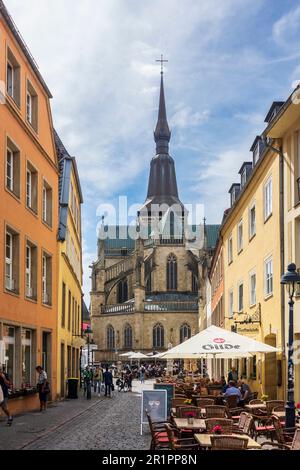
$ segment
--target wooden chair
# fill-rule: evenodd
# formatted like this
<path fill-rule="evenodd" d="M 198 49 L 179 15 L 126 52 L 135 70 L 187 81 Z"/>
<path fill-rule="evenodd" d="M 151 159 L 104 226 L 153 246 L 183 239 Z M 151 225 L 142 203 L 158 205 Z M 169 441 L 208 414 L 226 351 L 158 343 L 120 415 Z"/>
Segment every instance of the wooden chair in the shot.
<path fill-rule="evenodd" d="M 268 439 L 270 436 L 271 440 L 273 440 L 273 436 L 275 432 L 273 417 L 275 416 L 261 415 L 252 414 L 253 420 L 253 425 L 252 434 L 255 440 L 260 436 L 266 436 Z"/>
<path fill-rule="evenodd" d="M 203 398 L 201 397 L 196 399 L 197 407 L 201 408 L 205 408 L 206 406 L 210 406 L 214 405 L 215 402 L 214 399 L 208 398 Z"/>
<path fill-rule="evenodd" d="M 169 449 L 174 450 L 183 450 L 187 451 L 188 450 L 195 451 L 199 449 L 199 445 L 195 442 L 194 438 L 181 439 L 176 436 L 176 430 L 169 425 L 171 424 L 166 424 L 165 427 L 167 433 L 168 439 L 168 445 Z"/>
<path fill-rule="evenodd" d="M 223 418 L 210 418 L 205 420 L 206 428 L 207 433 L 212 433 L 214 428 L 217 426 L 221 427 L 224 433 L 228 433 L 229 434 L 233 432 L 233 421 L 229 419 Z"/>
<path fill-rule="evenodd" d="M 206 413 L 205 417 L 208 418 L 225 418 L 226 416 L 226 407 L 224 406 L 216 405 L 212 405 L 210 406 L 206 406 Z"/>
<path fill-rule="evenodd" d="M 215 436 L 211 436 L 211 442 L 212 446 L 211 449 L 214 450 L 219 450 L 223 451 L 228 450 L 247 450 L 248 443 L 248 439 L 244 437 L 238 436 L 231 436 L 213 435 Z"/>

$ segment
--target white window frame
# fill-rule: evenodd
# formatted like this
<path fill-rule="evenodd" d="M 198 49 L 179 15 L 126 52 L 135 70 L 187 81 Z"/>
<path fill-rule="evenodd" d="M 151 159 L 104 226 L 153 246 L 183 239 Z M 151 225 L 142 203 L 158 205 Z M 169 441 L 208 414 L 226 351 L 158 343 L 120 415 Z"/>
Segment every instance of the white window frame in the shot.
<path fill-rule="evenodd" d="M 258 142 L 254 149 L 253 154 L 254 165 L 258 162 L 259 158 L 259 144 Z"/>
<path fill-rule="evenodd" d="M 231 264 L 233 260 L 233 244 L 232 233 L 228 239 L 228 264 Z"/>
<path fill-rule="evenodd" d="M 14 99 L 14 67 L 10 61 L 8 60 L 7 59 L 6 76 L 7 81 L 7 85 L 6 89 L 9 96 Z M 12 69 L 11 70 L 11 86 L 10 88 L 9 85 L 8 68 Z M 10 89 L 11 87 L 11 92 L 10 94 Z"/>
<path fill-rule="evenodd" d="M 270 256 L 264 260 L 264 284 L 265 298 L 269 297 L 273 295 L 274 283 L 274 271 L 273 258 L 274 257 Z M 268 270 L 268 265 L 271 265 L 271 270 L 269 273 Z"/>
<path fill-rule="evenodd" d="M 272 214 L 272 208 L 273 210 L 272 203 L 273 195 L 272 180 L 272 176 L 270 176 L 266 182 L 264 186 L 264 220 L 266 221 Z"/>
<path fill-rule="evenodd" d="M 237 227 L 237 245 L 238 253 L 240 253 L 243 249 L 243 219 L 241 219 Z"/>
<path fill-rule="evenodd" d="M 246 169 L 245 167 L 241 175 L 241 186 L 244 187 L 247 181 L 247 174 Z"/>
<path fill-rule="evenodd" d="M 250 206 L 249 211 L 249 239 L 252 239 L 256 233 L 256 203 L 254 203 Z M 254 223 L 252 226 L 252 212 L 254 208 L 255 219 L 254 217 Z"/>
<path fill-rule="evenodd" d="M 10 232 L 6 231 L 5 244 L 5 286 L 7 290 L 13 290 L 13 240 L 13 236 Z M 9 257 L 7 257 L 7 248 L 9 248 Z M 7 241 L 7 237 L 8 237 L 10 241 L 8 246 Z M 9 274 L 7 276 L 7 272 L 8 270 Z"/>
<path fill-rule="evenodd" d="M 32 208 L 32 173 L 30 169 L 28 167 L 26 170 L 26 201 L 27 207 Z M 29 175 L 29 180 L 28 178 Z"/>
<path fill-rule="evenodd" d="M 47 294 L 47 258 L 44 254 L 42 257 L 42 299 L 43 303 L 47 304 L 48 303 Z"/>
<path fill-rule="evenodd" d="M 232 287 L 228 292 L 228 314 L 229 318 L 233 318 L 234 313 L 234 292 Z"/>
<path fill-rule="evenodd" d="M 14 152 L 8 147 L 7 146 L 6 153 L 6 186 L 12 193 L 14 189 Z M 9 178 L 8 174 L 10 171 L 10 176 Z M 9 167 L 9 172 L 8 173 L 8 169 Z M 10 163 L 9 161 L 10 159 Z"/>
<path fill-rule="evenodd" d="M 46 222 L 47 222 L 47 189 L 44 183 L 43 190 L 43 215 L 42 213 L 43 221 Z"/>
<path fill-rule="evenodd" d="M 27 120 L 31 125 L 32 123 L 32 96 L 28 90 L 27 89 L 26 96 L 26 116 Z"/>
<path fill-rule="evenodd" d="M 239 280 L 238 287 L 238 312 L 241 313 L 243 312 L 244 308 L 244 284 L 242 280 L 240 282 Z M 240 304 L 240 289 L 241 285 L 243 287 L 242 292 L 243 290 L 242 303 L 242 307 Z"/>
<path fill-rule="evenodd" d="M 32 250 L 29 244 L 26 245 L 25 274 L 25 279 L 26 297 L 32 298 Z"/>
<path fill-rule="evenodd" d="M 256 298 L 256 292 L 257 280 L 256 271 L 251 271 L 249 274 L 249 303 L 250 307 L 255 306 L 257 301 Z M 253 294 L 252 283 L 252 279 L 255 278 L 255 289 Z"/>

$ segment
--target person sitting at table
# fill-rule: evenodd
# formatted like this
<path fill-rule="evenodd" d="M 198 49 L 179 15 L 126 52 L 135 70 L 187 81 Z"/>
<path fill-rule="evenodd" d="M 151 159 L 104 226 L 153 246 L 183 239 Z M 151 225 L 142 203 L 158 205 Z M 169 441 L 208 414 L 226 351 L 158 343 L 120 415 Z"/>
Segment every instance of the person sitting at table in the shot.
<path fill-rule="evenodd" d="M 236 383 L 233 381 L 229 381 L 227 390 L 226 391 L 224 394 L 224 397 L 234 396 L 233 395 L 238 397 L 239 403 L 243 402 L 242 395 L 239 389 L 238 387 L 237 389 Z"/>
<path fill-rule="evenodd" d="M 248 384 L 243 381 L 244 380 L 239 380 L 238 383 L 238 388 L 240 389 L 243 401 L 245 402 L 249 402 L 251 398 L 252 395 L 251 390 Z"/>

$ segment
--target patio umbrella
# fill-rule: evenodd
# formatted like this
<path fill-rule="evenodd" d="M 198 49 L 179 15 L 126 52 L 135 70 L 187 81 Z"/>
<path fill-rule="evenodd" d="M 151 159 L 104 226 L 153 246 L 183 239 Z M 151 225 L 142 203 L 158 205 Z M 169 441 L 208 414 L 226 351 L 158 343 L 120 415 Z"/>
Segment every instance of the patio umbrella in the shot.
<path fill-rule="evenodd" d="M 130 360 L 131 359 L 149 359 L 149 357 L 144 354 L 140 352 L 135 353 L 134 351 L 133 353 L 132 353 L 128 356 Z"/>
<path fill-rule="evenodd" d="M 215 326 L 211 326 L 177 346 L 159 355 L 162 358 L 175 358 L 179 359 L 183 357 L 188 358 L 207 357 L 224 358 L 245 357 L 244 354 L 266 353 L 279 352 L 279 349 L 245 336 Z"/>
<path fill-rule="evenodd" d="M 134 355 L 134 351 L 129 351 L 131 352 L 124 353 L 119 355 L 119 357 L 128 357 L 132 355 L 133 353 Z"/>

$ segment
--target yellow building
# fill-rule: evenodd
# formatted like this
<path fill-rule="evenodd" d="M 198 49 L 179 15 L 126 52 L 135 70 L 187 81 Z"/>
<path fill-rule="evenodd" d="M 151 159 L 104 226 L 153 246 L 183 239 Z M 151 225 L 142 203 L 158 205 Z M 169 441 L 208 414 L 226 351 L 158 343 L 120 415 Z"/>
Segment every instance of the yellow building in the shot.
<path fill-rule="evenodd" d="M 285 258 L 284 263 L 286 268 L 289 263 L 295 263 L 298 268 L 300 267 L 300 181 L 300 90 L 299 86 L 291 95 L 285 103 L 280 102 L 280 108 L 276 116 L 270 123 L 266 131 L 267 136 L 273 139 L 273 144 L 282 148 L 284 165 L 283 169 L 284 179 L 284 234 Z M 300 402 L 300 325 L 300 290 L 296 293 L 294 311 L 294 327 L 295 341 L 294 345 L 295 351 L 294 355 L 295 373 L 295 403 Z M 288 297 L 286 293 L 284 304 L 286 324 L 285 323 L 286 344 L 288 340 Z"/>
<path fill-rule="evenodd" d="M 58 286 L 57 364 L 57 396 L 65 397 L 67 378 L 80 378 L 80 356 L 81 348 L 84 344 L 82 337 L 82 252 L 81 225 L 81 205 L 83 201 L 78 173 L 75 158 L 70 156 L 57 134 L 55 132 L 55 140 L 60 169 L 60 185 L 59 189 L 60 207 L 58 237 L 59 252 L 58 257 L 59 263 Z"/>
<path fill-rule="evenodd" d="M 280 281 L 283 265 L 280 223 L 281 206 L 280 199 L 280 156 L 276 151 L 272 151 L 261 137 L 257 136 L 251 148 L 252 160 L 243 164 L 240 170 L 240 183 L 233 184 L 229 191 L 231 198 L 231 207 L 221 227 L 221 236 L 223 240 L 224 264 L 224 299 L 226 328 L 281 349 L 284 345 L 282 334 L 284 317 L 282 292 Z M 268 395 L 270 399 L 283 398 L 285 388 L 283 356 L 281 352 L 263 355 L 259 354 L 251 358 L 235 361 L 240 376 L 245 378 L 253 391 Z M 273 118 L 274 102 L 266 118 L 266 122 Z"/>

